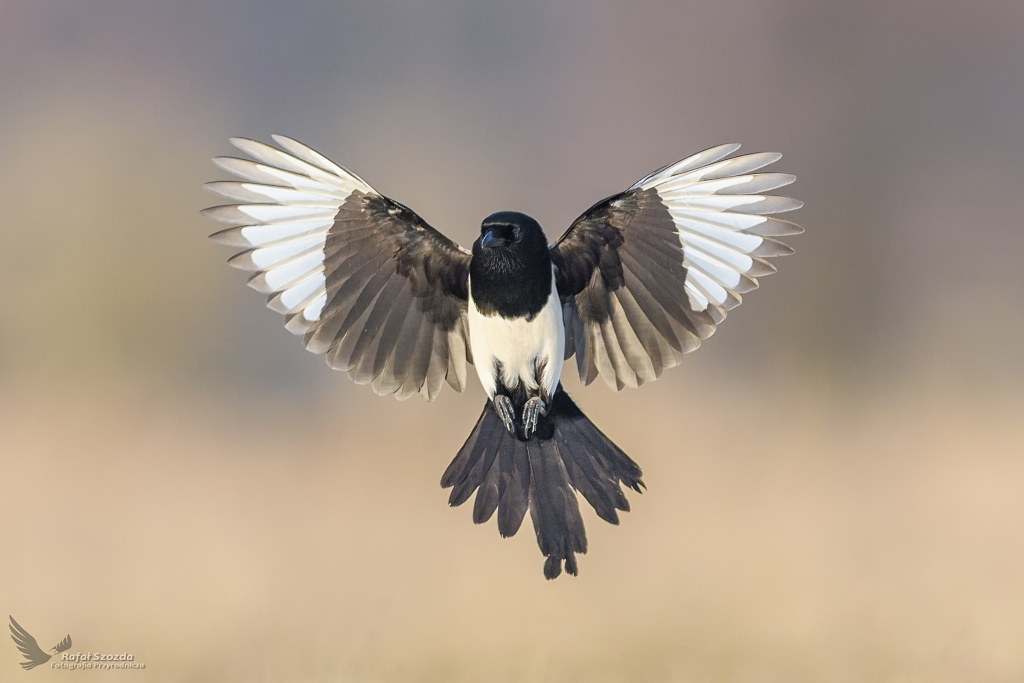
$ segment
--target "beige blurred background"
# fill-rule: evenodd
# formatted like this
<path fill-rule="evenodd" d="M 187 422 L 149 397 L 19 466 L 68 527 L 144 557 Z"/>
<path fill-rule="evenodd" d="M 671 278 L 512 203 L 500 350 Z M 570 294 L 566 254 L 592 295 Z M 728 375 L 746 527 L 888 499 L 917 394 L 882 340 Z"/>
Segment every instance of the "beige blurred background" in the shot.
<path fill-rule="evenodd" d="M 13 643 L 0 644 L 1 681 L 594 681 L 739 682 L 1019 681 L 1024 679 L 1024 226 L 1024 3 L 1001 0 L 626 2 L 385 1 L 373 3 L 168 0 L 163 2 L 2 0 L 0 14 L 0 606 L 48 647 L 70 632 L 75 651 L 132 652 L 143 671 L 20 671 Z M 197 211 L 217 201 L 199 186 L 219 176 L 209 157 L 230 152 L 230 134 L 268 139 L 271 132 L 295 136 L 342 163 L 467 245 L 486 214 L 504 208 L 531 212 L 554 239 L 581 210 L 660 166 L 717 143 L 740 140 L 748 151 L 781 150 L 807 233 L 790 241 L 797 248 L 696 355 L 652 385 L 619 394 L 566 381 L 577 402 L 644 468 L 649 489 L 615 528 L 585 514 L 591 545 L 578 577 L 546 582 L 529 524 L 514 539 L 500 540 L 493 522 L 475 528 L 468 507 L 449 509 L 437 481 L 479 414 L 480 386 L 427 403 L 376 397 L 308 354 L 224 261 L 231 252 L 204 239 L 214 228 Z"/>

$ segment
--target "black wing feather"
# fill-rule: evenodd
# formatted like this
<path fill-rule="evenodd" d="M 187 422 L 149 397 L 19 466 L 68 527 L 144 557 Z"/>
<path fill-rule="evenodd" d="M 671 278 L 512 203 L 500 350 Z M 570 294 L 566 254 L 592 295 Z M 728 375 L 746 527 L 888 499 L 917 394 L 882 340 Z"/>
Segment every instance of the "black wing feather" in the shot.
<path fill-rule="evenodd" d="M 327 292 L 337 287 L 335 297 L 329 297 L 323 316 L 322 331 L 309 330 L 308 338 L 333 337 L 328 358 L 332 366 L 350 372 L 357 383 L 371 383 L 379 376 L 391 354 L 395 354 L 396 379 L 401 378 L 400 382 L 379 383 L 375 389 L 393 389 L 401 398 L 423 390 L 431 399 L 438 388 L 436 378 L 448 376 L 450 383 L 460 390 L 462 381 L 449 373 L 449 333 L 454 331 L 458 340 L 460 320 L 465 314 L 469 255 L 431 228 L 409 209 L 384 197 L 356 192 L 349 197 L 339 211 L 335 227 L 328 233 L 325 253 L 346 251 L 349 226 L 362 226 L 367 220 L 377 227 L 373 245 L 366 244 L 349 258 L 353 260 L 363 258 L 362 253 L 372 260 L 349 277 L 343 269 L 327 272 Z M 423 317 L 407 330 L 401 323 L 413 305 Z M 434 355 L 438 358 L 432 367 L 444 366 L 442 371 L 430 372 Z M 329 322 L 344 315 L 341 325 Z M 364 241 L 360 227 L 356 228 L 360 243 Z M 408 335 L 405 344 L 397 334 Z"/>

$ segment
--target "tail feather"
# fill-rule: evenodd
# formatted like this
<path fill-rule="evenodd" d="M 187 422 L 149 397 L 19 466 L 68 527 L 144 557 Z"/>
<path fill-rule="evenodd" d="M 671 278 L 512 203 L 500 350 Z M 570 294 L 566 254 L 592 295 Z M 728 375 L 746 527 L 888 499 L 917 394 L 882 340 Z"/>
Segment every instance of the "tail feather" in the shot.
<path fill-rule="evenodd" d="M 474 502 L 473 519 L 474 524 L 482 524 L 489 520 L 497 508 L 499 502 L 498 481 L 500 474 L 499 462 L 496 457 L 479 488 Z"/>
<path fill-rule="evenodd" d="M 566 462 L 566 467 L 570 483 L 586 500 L 593 507 L 600 518 L 612 524 L 619 524 L 617 510 L 629 511 L 629 505 L 619 487 L 609 480 L 602 477 L 596 470 L 597 466 L 592 456 L 585 452 L 582 458 L 578 454 Z"/>
<path fill-rule="evenodd" d="M 593 425 L 559 386 L 546 416 L 542 417 L 536 433 L 525 439 L 517 428 L 518 436 L 508 433 L 489 400 L 485 405 L 476 425 L 465 443 L 442 476 L 441 486 L 453 488 L 448 503 L 453 506 L 461 505 L 476 491 L 473 513 L 474 523 L 484 523 L 497 512 L 498 531 L 504 538 L 518 532 L 529 509 L 541 552 L 547 556 L 543 573 L 548 579 L 555 578 L 563 569 L 574 576 L 577 572 L 576 553 L 586 553 L 587 542 L 576 494 L 580 492 L 601 518 L 613 524 L 619 523 L 618 512 L 630 510 L 621 483 L 639 492 L 643 486 L 640 467 Z"/>
<path fill-rule="evenodd" d="M 617 510 L 629 512 L 629 504 L 620 486 L 620 482 L 641 493 L 641 470 L 633 461 L 602 433 L 577 409 L 578 415 L 566 416 L 556 428 L 556 437 L 579 446 L 568 451 L 567 468 L 572 485 L 594 508 L 601 518 L 613 524 L 618 524 Z"/>
<path fill-rule="evenodd" d="M 499 482 L 498 529 L 502 537 L 512 537 L 521 526 L 529 505 L 529 494 L 532 478 L 526 443 L 512 438 L 512 448 L 502 448 L 499 458 L 499 462 L 501 470 Z"/>
<path fill-rule="evenodd" d="M 575 493 L 570 487 L 569 480 L 559 443 L 553 439 L 545 441 L 536 440 L 527 444 L 533 476 L 530 492 L 530 512 L 541 552 L 548 556 L 544 569 L 545 578 L 552 579 L 561 574 L 564 559 L 566 573 L 573 575 L 577 573 L 574 553 L 586 553 L 587 547 L 585 532 Z"/>
<path fill-rule="evenodd" d="M 467 441 L 444 473 L 441 483 L 444 488 L 453 487 L 448 503 L 452 506 L 458 506 L 465 502 L 482 483 L 490 471 L 498 451 L 495 446 L 506 432 L 501 421 L 491 407 L 492 418 L 484 411 Z"/>

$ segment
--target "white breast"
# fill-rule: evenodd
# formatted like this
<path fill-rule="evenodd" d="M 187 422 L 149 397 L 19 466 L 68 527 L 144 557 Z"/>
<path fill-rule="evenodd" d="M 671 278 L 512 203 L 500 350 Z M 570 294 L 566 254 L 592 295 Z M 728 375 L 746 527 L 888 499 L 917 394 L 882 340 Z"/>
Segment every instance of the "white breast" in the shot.
<path fill-rule="evenodd" d="M 472 282 L 468 283 L 470 292 L 468 317 L 470 342 L 474 365 L 484 388 L 490 398 L 495 395 L 497 382 L 495 374 L 496 361 L 500 362 L 503 372 L 502 383 L 510 389 L 522 382 L 528 390 L 535 390 L 541 385 L 549 396 L 553 394 L 560 378 L 564 358 L 565 336 L 561 304 L 555 285 L 554 273 L 552 273 L 552 292 L 545 306 L 533 320 L 503 318 L 497 315 L 485 316 L 480 313 L 472 300 Z M 537 365 L 543 365 L 542 375 L 536 378 Z"/>

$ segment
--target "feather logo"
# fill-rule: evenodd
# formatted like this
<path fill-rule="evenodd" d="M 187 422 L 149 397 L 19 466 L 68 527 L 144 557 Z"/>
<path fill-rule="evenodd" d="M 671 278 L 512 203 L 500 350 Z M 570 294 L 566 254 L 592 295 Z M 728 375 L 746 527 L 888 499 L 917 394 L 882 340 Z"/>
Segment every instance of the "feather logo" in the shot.
<path fill-rule="evenodd" d="M 27 661 L 19 663 L 23 669 L 30 670 L 50 660 L 53 655 L 44 652 L 37 643 L 36 639 L 23 628 L 13 617 L 9 615 L 10 621 L 9 626 L 14 642 Z M 51 651 L 55 654 L 67 651 L 72 645 L 71 635 L 66 635 Z"/>

